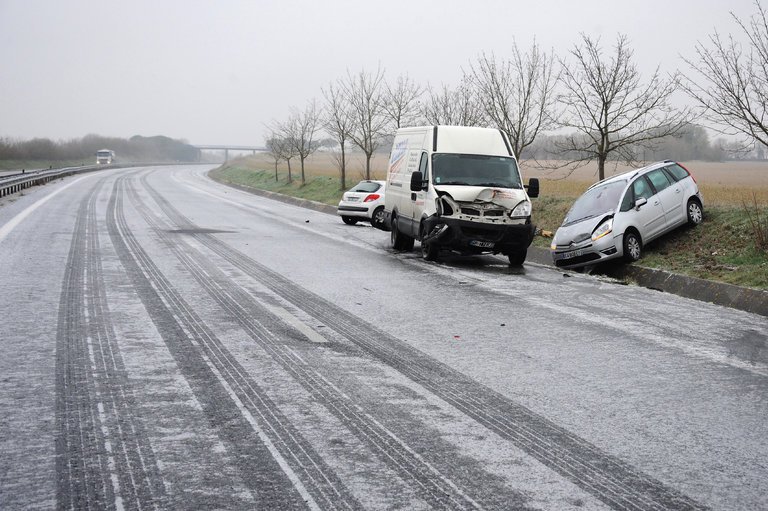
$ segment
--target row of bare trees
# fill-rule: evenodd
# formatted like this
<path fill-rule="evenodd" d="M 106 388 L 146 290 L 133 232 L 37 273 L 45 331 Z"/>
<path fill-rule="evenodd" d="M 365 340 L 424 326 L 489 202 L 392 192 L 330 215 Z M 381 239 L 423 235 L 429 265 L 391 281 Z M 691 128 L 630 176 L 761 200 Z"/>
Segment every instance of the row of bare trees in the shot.
<path fill-rule="evenodd" d="M 291 160 L 297 157 L 301 163 L 301 181 L 305 183 L 304 160 L 319 147 L 318 133 L 322 131 L 333 137 L 339 149 L 340 185 L 346 188 L 348 146 L 356 146 L 365 156 L 365 176 L 370 179 L 372 155 L 398 127 L 417 124 L 483 126 L 497 127 L 508 135 L 515 155 L 520 159 L 541 134 L 557 130 L 563 133 L 552 140 L 565 159 L 559 164 L 575 167 L 596 160 L 599 180 L 604 178 L 608 159 L 635 163 L 664 140 L 681 135 L 702 118 L 710 128 L 732 135 L 742 135 L 747 142 L 768 145 L 768 24 L 764 8 L 756 1 L 757 13 L 747 22 L 732 15 L 739 32 L 747 38 L 743 46 L 732 36 L 711 35 L 708 44 L 698 42 L 696 58 L 683 59 L 691 72 L 686 76 L 678 71 L 664 75 L 658 68 L 645 80 L 636 64 L 628 39 L 620 34 L 608 52 L 598 39 L 584 34 L 564 58 L 545 52 L 535 41 L 526 52 L 514 44 L 505 57 L 483 53 L 467 66 L 458 86 L 422 87 L 405 74 L 388 83 L 380 66 L 376 71 L 351 72 L 322 89 L 323 106 L 312 100 L 303 110 L 293 109 L 285 122 L 272 122 L 267 144 L 277 166 L 281 160 L 288 163 L 288 179 L 292 181 Z M 694 100 L 694 106 L 674 107 L 675 95 L 679 90 Z"/>

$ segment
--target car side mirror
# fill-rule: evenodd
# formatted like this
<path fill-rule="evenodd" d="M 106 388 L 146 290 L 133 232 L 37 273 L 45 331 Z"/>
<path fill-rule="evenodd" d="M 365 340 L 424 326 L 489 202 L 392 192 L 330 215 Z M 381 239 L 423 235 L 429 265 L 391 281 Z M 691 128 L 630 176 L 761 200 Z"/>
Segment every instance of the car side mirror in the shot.
<path fill-rule="evenodd" d="M 421 171 L 416 171 L 412 173 L 411 177 L 410 190 L 414 192 L 420 191 L 424 190 L 424 180 L 423 175 Z"/>
<path fill-rule="evenodd" d="M 644 205 L 648 202 L 646 198 L 645 197 L 641 197 L 635 201 L 635 209 L 638 210 Z"/>
<path fill-rule="evenodd" d="M 539 196 L 540 189 L 539 186 L 539 182 L 538 178 L 529 178 L 529 184 L 525 186 L 527 193 L 530 198 L 535 198 Z"/>

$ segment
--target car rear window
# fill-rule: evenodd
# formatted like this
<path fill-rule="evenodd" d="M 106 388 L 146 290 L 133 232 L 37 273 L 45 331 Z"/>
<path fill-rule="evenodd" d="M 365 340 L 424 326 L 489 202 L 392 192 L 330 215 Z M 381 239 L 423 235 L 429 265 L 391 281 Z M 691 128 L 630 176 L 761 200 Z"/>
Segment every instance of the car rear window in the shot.
<path fill-rule="evenodd" d="M 377 191 L 381 186 L 379 183 L 364 181 L 359 183 L 352 189 L 349 191 L 356 192 L 364 192 L 369 193 Z"/>
<path fill-rule="evenodd" d="M 664 169 L 672 176 L 675 181 L 679 181 L 689 176 L 688 172 L 678 164 L 668 166 Z"/>

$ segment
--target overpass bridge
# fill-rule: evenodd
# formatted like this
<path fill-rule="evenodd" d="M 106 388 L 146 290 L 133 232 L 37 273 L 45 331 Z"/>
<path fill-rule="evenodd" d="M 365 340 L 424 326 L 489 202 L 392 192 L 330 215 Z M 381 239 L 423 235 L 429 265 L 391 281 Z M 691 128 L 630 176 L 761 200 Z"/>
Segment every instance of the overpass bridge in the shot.
<path fill-rule="evenodd" d="M 194 147 L 200 150 L 207 150 L 224 151 L 225 155 L 225 161 L 228 161 L 229 157 L 229 151 L 249 151 L 254 155 L 258 152 L 266 152 L 268 148 L 255 146 L 233 145 L 215 145 L 193 144 Z"/>

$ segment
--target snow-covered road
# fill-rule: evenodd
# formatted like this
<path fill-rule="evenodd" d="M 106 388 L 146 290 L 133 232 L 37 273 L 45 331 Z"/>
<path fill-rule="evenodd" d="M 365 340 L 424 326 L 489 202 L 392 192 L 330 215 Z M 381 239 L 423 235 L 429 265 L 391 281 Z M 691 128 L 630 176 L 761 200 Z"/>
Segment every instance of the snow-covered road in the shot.
<path fill-rule="evenodd" d="M 497 257 L 445 258 L 439 263 L 424 262 L 417 254 L 390 251 L 388 234 L 366 225 L 344 226 L 340 218 L 251 195 L 210 181 L 203 165 L 110 170 L 69 178 L 0 201 L 0 509 L 55 508 L 100 509 L 304 509 L 757 509 L 768 508 L 768 325 L 764 317 L 530 263 L 516 270 Z"/>

